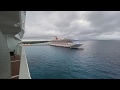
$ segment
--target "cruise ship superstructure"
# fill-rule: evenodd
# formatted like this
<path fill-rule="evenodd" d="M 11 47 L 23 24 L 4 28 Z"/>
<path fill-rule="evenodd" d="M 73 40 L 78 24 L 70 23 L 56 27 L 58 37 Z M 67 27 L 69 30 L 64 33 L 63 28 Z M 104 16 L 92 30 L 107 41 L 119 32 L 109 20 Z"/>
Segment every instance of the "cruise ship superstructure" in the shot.
<path fill-rule="evenodd" d="M 22 44 L 21 41 L 25 31 L 25 23 L 26 11 L 0 11 L 0 79 L 31 79 L 30 75 L 27 61 L 25 52 L 23 46 L 22 48 Z"/>
<path fill-rule="evenodd" d="M 62 39 L 60 39 L 56 36 L 54 36 L 55 38 L 55 40 L 50 41 L 50 45 L 53 46 L 65 47 L 70 48 L 78 48 L 83 44 L 78 41 L 80 40 L 74 40 L 66 38 Z"/>

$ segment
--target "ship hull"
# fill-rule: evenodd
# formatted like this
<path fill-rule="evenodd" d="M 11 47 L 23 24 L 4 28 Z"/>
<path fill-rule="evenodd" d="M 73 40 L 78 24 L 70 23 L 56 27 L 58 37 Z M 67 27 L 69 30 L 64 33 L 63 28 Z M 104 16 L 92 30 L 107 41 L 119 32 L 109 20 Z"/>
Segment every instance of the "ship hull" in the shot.
<path fill-rule="evenodd" d="M 62 47 L 74 49 L 78 49 L 82 44 L 80 44 L 68 45 L 56 44 L 50 44 L 50 46 Z"/>
<path fill-rule="evenodd" d="M 79 48 L 82 44 L 74 44 L 73 46 L 72 44 L 70 48 L 72 49 L 76 49 Z"/>

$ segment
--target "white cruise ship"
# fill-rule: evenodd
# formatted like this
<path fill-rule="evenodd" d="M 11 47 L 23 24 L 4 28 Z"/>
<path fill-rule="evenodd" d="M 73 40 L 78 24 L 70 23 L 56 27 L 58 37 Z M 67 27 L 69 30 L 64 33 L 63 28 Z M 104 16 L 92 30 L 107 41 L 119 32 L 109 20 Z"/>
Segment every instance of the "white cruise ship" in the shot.
<path fill-rule="evenodd" d="M 24 11 L 0 11 L 0 79 L 31 79 L 30 75 L 27 61 L 25 52 L 21 42 L 23 35 L 25 31 L 25 22 L 26 12 Z"/>
<path fill-rule="evenodd" d="M 76 40 L 68 39 L 67 38 L 61 39 L 57 38 L 57 36 L 53 36 L 55 37 L 55 40 L 50 41 L 50 45 L 52 46 L 56 46 L 63 47 L 72 48 L 70 49 L 75 48 L 76 49 L 77 48 L 78 49 L 82 44 L 78 41 L 80 40 Z"/>

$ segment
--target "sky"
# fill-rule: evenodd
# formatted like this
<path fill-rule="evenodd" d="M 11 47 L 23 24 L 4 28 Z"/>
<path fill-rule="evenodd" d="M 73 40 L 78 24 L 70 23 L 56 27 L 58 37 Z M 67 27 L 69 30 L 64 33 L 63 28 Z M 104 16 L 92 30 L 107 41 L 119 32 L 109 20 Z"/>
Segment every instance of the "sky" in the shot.
<path fill-rule="evenodd" d="M 26 12 L 25 29 L 25 33 L 23 39 L 23 41 L 32 40 L 36 41 L 37 40 L 53 40 L 55 35 L 56 36 L 59 38 L 68 38 L 82 40 L 120 40 L 120 11 L 28 11 Z"/>

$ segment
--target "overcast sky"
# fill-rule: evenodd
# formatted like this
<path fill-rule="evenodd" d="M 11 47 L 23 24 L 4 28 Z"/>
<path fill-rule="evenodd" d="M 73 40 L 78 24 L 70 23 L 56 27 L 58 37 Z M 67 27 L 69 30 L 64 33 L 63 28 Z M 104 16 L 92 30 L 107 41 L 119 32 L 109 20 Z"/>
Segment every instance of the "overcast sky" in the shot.
<path fill-rule="evenodd" d="M 103 40 L 110 39 L 120 39 L 120 11 L 27 11 L 26 13 L 26 17 L 25 32 L 23 40 L 50 40 L 54 39 L 54 36 L 58 36 L 60 38 L 68 38 L 84 40 L 97 39 Z"/>

